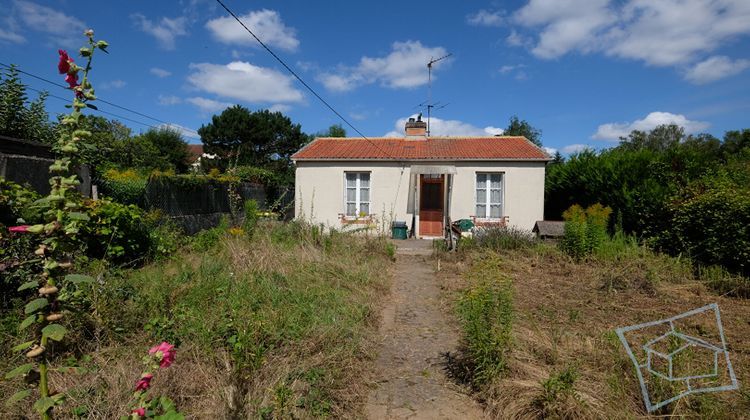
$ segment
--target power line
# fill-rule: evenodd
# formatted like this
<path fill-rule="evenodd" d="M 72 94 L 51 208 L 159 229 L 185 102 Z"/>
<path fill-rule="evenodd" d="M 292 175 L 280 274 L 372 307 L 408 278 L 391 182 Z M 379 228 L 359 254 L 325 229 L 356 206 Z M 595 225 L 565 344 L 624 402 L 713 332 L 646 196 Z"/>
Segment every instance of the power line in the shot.
<path fill-rule="evenodd" d="M 331 111 L 363 138 L 383 153 L 392 158 L 397 159 L 389 153 L 388 153 L 367 137 L 342 115 L 309 85 L 282 59 L 275 53 L 251 30 L 240 20 L 238 16 L 223 3 L 222 0 L 216 0 L 249 34 L 270 54 L 291 74 L 306 88 Z"/>
<path fill-rule="evenodd" d="M 155 129 L 161 128 L 150 124 L 135 120 L 113 113 L 99 109 L 91 109 L 94 111 L 102 113 L 120 119 Z M 70 100 L 50 93 L 46 91 L 44 91 L 28 86 L 25 87 L 30 90 L 41 94 L 45 94 L 49 97 L 60 100 L 66 102 L 70 102 Z M 171 124 L 167 123 L 168 126 L 175 126 L 175 124 Z M 180 129 L 184 127 L 179 126 Z"/>
<path fill-rule="evenodd" d="M 97 101 L 149 119 L 169 126 L 175 126 L 176 124 L 165 121 L 126 107 L 116 104 L 98 97 L 97 96 Z M 18 72 L 29 76 L 66 90 L 70 90 L 67 86 L 37 75 L 25 71 L 15 66 L 14 67 Z M 123 117 L 118 117 L 126 120 L 151 127 L 155 127 L 151 125 L 139 122 Z M 195 134 L 200 134 L 196 131 L 185 127 L 179 126 L 180 128 Z M 10 69 L 12 67 L 4 63 L 0 62 L 0 66 Z M 104 113 L 114 115 L 105 111 L 101 111 Z M 53 97 L 55 96 L 51 95 L 49 96 Z"/>

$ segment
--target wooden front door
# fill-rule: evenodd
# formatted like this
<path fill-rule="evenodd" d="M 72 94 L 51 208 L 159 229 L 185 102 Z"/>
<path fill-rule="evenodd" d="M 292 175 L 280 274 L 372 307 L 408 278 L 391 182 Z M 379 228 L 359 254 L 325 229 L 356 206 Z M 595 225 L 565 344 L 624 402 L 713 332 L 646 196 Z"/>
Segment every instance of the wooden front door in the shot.
<path fill-rule="evenodd" d="M 419 236 L 434 236 L 438 237 L 443 236 L 444 177 L 444 175 L 420 175 L 420 193 L 419 200 L 420 206 L 419 219 Z"/>

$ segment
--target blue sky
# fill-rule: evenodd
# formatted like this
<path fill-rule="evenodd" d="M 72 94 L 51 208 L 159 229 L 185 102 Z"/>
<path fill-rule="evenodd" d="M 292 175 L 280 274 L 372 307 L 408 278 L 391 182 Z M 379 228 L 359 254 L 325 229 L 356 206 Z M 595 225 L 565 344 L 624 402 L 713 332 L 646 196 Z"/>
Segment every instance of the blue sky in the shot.
<path fill-rule="evenodd" d="M 707 132 L 720 136 L 727 130 L 750 127 L 750 2 L 746 0 L 539 0 L 480 2 L 239 1 L 224 0 L 231 9 L 314 88 L 367 136 L 401 135 L 404 119 L 419 111 L 418 105 L 427 99 L 427 60 L 450 53 L 454 55 L 434 66 L 432 99 L 449 105 L 434 112 L 433 135 L 497 134 L 514 113 L 542 130 L 544 146 L 568 153 L 586 146 L 600 148 L 615 145 L 617 137 L 635 128 L 648 129 L 660 123 L 677 122 L 691 132 Z M 93 81 L 101 98 L 188 129 L 196 129 L 229 104 L 239 103 L 251 109 L 269 108 L 283 112 L 310 134 L 341 122 L 297 82 L 212 0 L 138 1 L 2 0 L 5 16 L 0 19 L 0 62 L 18 64 L 22 70 L 62 82 L 56 72 L 57 48 L 76 50 L 83 42 L 82 30 L 90 27 L 110 44 L 110 55 L 96 57 Z M 65 91 L 25 76 L 26 84 L 66 97 Z M 101 104 L 100 108 L 149 124 L 156 122 Z M 63 112 L 61 101 L 48 99 L 50 113 Z M 124 121 L 137 132 L 147 128 L 140 124 Z M 194 133 L 186 132 L 188 142 L 199 142 Z"/>

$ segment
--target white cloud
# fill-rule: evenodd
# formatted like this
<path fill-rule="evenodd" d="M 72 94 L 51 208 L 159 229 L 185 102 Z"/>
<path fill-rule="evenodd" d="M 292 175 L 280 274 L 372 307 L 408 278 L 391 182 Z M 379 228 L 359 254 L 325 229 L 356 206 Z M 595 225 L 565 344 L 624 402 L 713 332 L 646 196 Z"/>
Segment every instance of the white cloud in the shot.
<path fill-rule="evenodd" d="M 632 130 L 647 131 L 651 130 L 660 125 L 671 124 L 681 125 L 687 133 L 695 133 L 704 130 L 709 127 L 709 123 L 700 121 L 696 121 L 690 120 L 682 114 L 674 114 L 667 112 L 657 112 L 650 112 L 645 118 L 628 123 L 609 123 L 600 125 L 595 134 L 590 138 L 598 140 L 618 141 L 620 137 L 626 137 Z"/>
<path fill-rule="evenodd" d="M 725 56 L 714 56 L 698 63 L 688 70 L 685 75 L 685 79 L 696 84 L 703 84 L 715 81 L 720 79 L 738 74 L 749 68 L 750 68 L 750 60 L 744 59 L 733 60 Z"/>
<path fill-rule="evenodd" d="M 527 66 L 523 64 L 519 64 L 517 65 L 504 65 L 499 68 L 499 73 L 503 75 L 507 75 L 514 74 L 514 78 L 517 80 L 528 80 L 528 74 L 523 70 Z"/>
<path fill-rule="evenodd" d="M 564 146 L 561 150 L 562 153 L 567 154 L 577 153 L 590 148 L 588 145 L 582 144 L 572 144 L 570 145 Z"/>
<path fill-rule="evenodd" d="M 14 8 L 13 12 L 24 25 L 23 31 L 32 30 L 49 34 L 54 35 L 56 44 L 69 45 L 77 39 L 83 40 L 83 36 L 82 32 L 86 29 L 84 22 L 72 16 L 69 16 L 57 10 L 28 1 L 16 0 L 14 3 Z M 15 32 L 9 36 L 17 41 L 24 36 Z"/>
<path fill-rule="evenodd" d="M 456 120 L 448 120 L 432 117 L 430 120 L 430 131 L 431 136 L 493 136 L 503 134 L 503 129 L 491 126 L 487 126 L 483 128 L 477 127 L 468 123 Z M 385 137 L 401 137 L 405 136 L 404 129 L 405 125 L 409 118 L 417 118 L 416 114 L 409 117 L 399 119 L 394 123 L 395 130 L 385 134 Z"/>
<path fill-rule="evenodd" d="M 483 9 L 471 14 L 466 17 L 467 23 L 474 26 L 501 26 L 504 22 L 503 16 L 502 12 L 498 11 L 493 12 Z"/>
<path fill-rule="evenodd" d="M 244 15 L 239 16 L 240 20 L 258 36 L 266 45 L 277 47 L 289 51 L 296 51 L 299 45 L 299 41 L 296 37 L 296 32 L 294 28 L 286 27 L 277 11 L 264 9 L 257 11 L 251 11 Z M 259 47 L 258 42 L 232 17 L 221 17 L 207 22 L 206 27 L 217 41 L 227 44 L 235 44 Z"/>
<path fill-rule="evenodd" d="M 159 21 L 155 22 L 147 18 L 142 14 L 136 13 L 131 16 L 135 23 L 142 31 L 156 38 L 161 48 L 169 50 L 175 49 L 175 42 L 177 37 L 188 35 L 187 31 L 188 21 L 186 17 L 182 17 L 170 18 L 164 17 Z"/>
<path fill-rule="evenodd" d="M 551 156 L 553 156 L 558 151 L 556 148 L 546 147 L 542 147 L 547 154 Z"/>
<path fill-rule="evenodd" d="M 2 27 L 0 27 L 0 42 L 7 42 L 17 44 L 25 43 L 26 39 L 20 34 L 21 30 L 13 16 L 6 16 L 2 21 Z"/>
<path fill-rule="evenodd" d="M 291 110 L 291 106 L 284 104 L 273 104 L 272 106 L 268 107 L 268 110 L 272 112 L 279 112 L 283 113 L 287 112 Z"/>
<path fill-rule="evenodd" d="M 185 101 L 199 108 L 202 112 L 207 113 L 215 113 L 223 110 L 233 105 L 227 102 L 223 102 L 201 97 L 191 97 L 184 100 Z"/>
<path fill-rule="evenodd" d="M 154 67 L 149 70 L 151 74 L 152 74 L 160 78 L 164 78 L 173 75 L 170 71 L 156 67 Z"/>
<path fill-rule="evenodd" d="M 511 30 L 511 32 L 505 40 L 507 45 L 515 47 L 519 47 L 524 46 L 529 44 L 529 40 L 520 34 L 515 30 Z"/>
<path fill-rule="evenodd" d="M 641 61 L 649 65 L 660 66 L 678 66 L 695 62 L 738 36 L 750 34 L 750 2 L 746 0 L 627 0 L 620 2 L 609 0 L 531 0 L 515 13 L 512 18 L 517 24 L 538 31 L 538 35 L 530 46 L 532 54 L 542 59 L 553 59 L 572 52 L 587 53 L 598 52 L 611 56 Z M 522 45 L 521 36 L 512 32 L 507 43 Z"/>
<path fill-rule="evenodd" d="M 108 82 L 104 82 L 100 84 L 100 88 L 103 89 L 120 89 L 126 86 L 127 84 L 128 83 L 122 80 L 117 79 Z"/>
<path fill-rule="evenodd" d="M 334 91 L 348 91 L 365 84 L 379 83 L 384 86 L 391 88 L 412 88 L 426 84 L 428 79 L 426 64 L 432 59 L 442 57 L 448 53 L 444 47 L 430 47 L 424 46 L 418 41 L 407 41 L 405 42 L 394 42 L 390 53 L 384 57 L 371 58 L 366 56 L 361 58 L 359 64 L 353 67 L 342 66 L 334 72 L 324 73 L 319 76 L 319 80 L 324 84 L 327 89 Z M 433 66 L 433 79 L 437 69 L 450 63 L 450 58 Z"/>
<path fill-rule="evenodd" d="M 257 66 L 247 62 L 235 61 L 225 65 L 206 63 L 191 63 L 189 67 L 193 72 L 187 76 L 188 81 L 198 90 L 218 95 L 222 97 L 250 103 L 295 103 L 303 101 L 302 92 L 293 87 L 293 79 L 273 69 Z"/>
<path fill-rule="evenodd" d="M 174 105 L 182 103 L 182 99 L 179 97 L 172 95 L 160 95 L 162 94 L 158 95 L 158 103 L 161 105 Z"/>

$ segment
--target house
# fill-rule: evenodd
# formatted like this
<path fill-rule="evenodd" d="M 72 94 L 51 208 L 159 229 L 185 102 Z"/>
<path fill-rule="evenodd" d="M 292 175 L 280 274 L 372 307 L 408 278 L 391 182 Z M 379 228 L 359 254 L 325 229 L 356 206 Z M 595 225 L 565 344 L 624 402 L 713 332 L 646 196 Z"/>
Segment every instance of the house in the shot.
<path fill-rule="evenodd" d="M 536 221 L 543 218 L 545 167 L 550 158 L 544 151 L 523 137 L 507 136 L 483 137 L 427 137 L 425 122 L 410 118 L 405 127 L 406 136 L 402 138 L 318 138 L 291 156 L 296 165 L 295 217 L 340 229 L 367 226 L 389 227 L 392 221 L 404 221 L 416 237 L 442 237 L 446 223 L 451 220 L 472 219 L 478 227 L 511 225 L 531 231 Z"/>
<path fill-rule="evenodd" d="M 532 232 L 536 234 L 537 238 L 544 240 L 547 239 L 558 239 L 564 236 L 565 221 L 550 221 L 540 220 L 535 223 Z"/>

